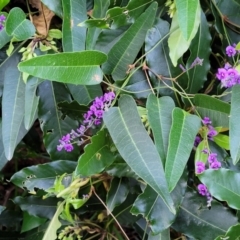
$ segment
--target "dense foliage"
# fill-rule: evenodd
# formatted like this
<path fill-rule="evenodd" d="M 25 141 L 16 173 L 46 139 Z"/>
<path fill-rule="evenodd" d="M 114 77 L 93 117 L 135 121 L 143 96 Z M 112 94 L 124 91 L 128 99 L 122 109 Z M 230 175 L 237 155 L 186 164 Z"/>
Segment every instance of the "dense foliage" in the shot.
<path fill-rule="evenodd" d="M 239 62 L 240 50 L 240 4 L 238 0 L 85 0 L 0 0 L 0 94 L 1 98 L 0 151 L 0 239 L 50 240 L 99 239 L 140 239 L 144 240 L 169 239 L 196 239 L 203 240 L 240 239 L 240 161 L 240 66 Z"/>

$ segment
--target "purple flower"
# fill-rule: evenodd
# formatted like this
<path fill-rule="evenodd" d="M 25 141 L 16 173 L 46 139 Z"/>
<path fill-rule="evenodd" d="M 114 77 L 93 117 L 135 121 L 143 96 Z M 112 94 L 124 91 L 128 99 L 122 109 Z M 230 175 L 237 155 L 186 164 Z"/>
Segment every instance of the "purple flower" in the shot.
<path fill-rule="evenodd" d="M 208 157 L 208 161 L 210 165 L 211 164 L 216 161 L 217 161 L 217 153 L 210 153 Z"/>
<path fill-rule="evenodd" d="M 236 49 L 232 46 L 228 46 L 226 49 L 226 55 L 227 53 L 228 57 L 231 57 L 235 55 L 236 53 Z"/>
<path fill-rule="evenodd" d="M 0 15 L 0 22 L 4 22 L 6 19 L 6 18 L 4 15 Z"/>
<path fill-rule="evenodd" d="M 205 148 L 201 151 L 205 154 L 208 154 L 208 150 L 209 149 Z"/>
<path fill-rule="evenodd" d="M 190 67 L 191 68 L 197 65 L 202 65 L 203 61 L 203 59 L 200 59 L 198 56 L 193 62 Z"/>
<path fill-rule="evenodd" d="M 0 23 L 0 31 L 3 30 L 4 26 Z"/>
<path fill-rule="evenodd" d="M 227 70 L 223 68 L 219 68 L 217 73 L 216 76 L 219 80 L 223 80 L 227 78 L 228 74 L 227 75 Z"/>
<path fill-rule="evenodd" d="M 221 163 L 219 161 L 215 161 L 211 163 L 210 168 L 217 170 L 220 168 L 221 168 Z"/>
<path fill-rule="evenodd" d="M 225 63 L 224 68 L 224 69 L 228 70 L 228 69 L 232 68 L 232 65 L 228 64 L 230 63 Z"/>
<path fill-rule="evenodd" d="M 205 172 L 205 164 L 203 162 L 199 161 L 197 161 L 196 164 L 196 173 L 199 174 L 201 174 L 204 170 Z"/>
<path fill-rule="evenodd" d="M 214 128 L 214 126 L 213 128 L 210 124 L 208 127 L 208 138 L 211 140 L 213 140 L 213 137 L 217 135 L 218 133 Z"/>
<path fill-rule="evenodd" d="M 202 122 L 204 125 L 208 125 L 212 123 L 209 117 L 204 117 L 204 120 L 203 118 Z"/>
<path fill-rule="evenodd" d="M 203 184 L 199 184 L 197 188 L 198 188 L 199 195 L 200 194 L 203 196 L 205 196 L 209 193 L 207 187 Z"/>
<path fill-rule="evenodd" d="M 194 145 L 196 148 L 198 146 L 201 141 L 201 137 L 200 136 L 196 136 L 195 138 Z"/>
<path fill-rule="evenodd" d="M 73 144 L 73 142 L 78 145 L 81 145 L 84 140 L 85 139 L 81 138 L 84 134 L 84 132 L 94 124 L 95 125 L 99 125 L 101 124 L 104 111 L 107 111 L 111 104 L 112 100 L 114 100 L 115 96 L 114 92 L 109 92 L 104 94 L 104 95 L 100 97 L 96 97 L 93 102 L 88 111 L 84 114 L 83 115 L 83 123 L 80 127 L 75 130 L 72 130 L 70 134 L 67 134 L 64 136 L 59 140 L 60 144 L 58 145 L 57 146 L 57 150 L 60 151 L 63 149 L 68 152 L 70 152 L 74 149 Z"/>
<path fill-rule="evenodd" d="M 186 70 L 181 63 L 179 66 L 183 72 L 186 72 Z"/>

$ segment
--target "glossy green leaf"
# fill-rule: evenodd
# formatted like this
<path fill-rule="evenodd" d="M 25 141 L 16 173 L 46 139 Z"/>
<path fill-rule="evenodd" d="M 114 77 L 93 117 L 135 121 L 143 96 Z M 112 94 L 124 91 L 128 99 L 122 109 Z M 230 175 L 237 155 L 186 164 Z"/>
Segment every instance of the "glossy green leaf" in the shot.
<path fill-rule="evenodd" d="M 148 96 L 147 104 L 148 116 L 148 120 L 150 124 L 150 126 L 153 132 L 154 140 L 157 149 L 163 164 L 164 166 L 166 160 L 168 144 L 170 130 L 172 122 L 172 112 L 175 106 L 174 102 L 171 98 L 166 96 L 164 97 L 158 98 L 152 94 Z"/>
<path fill-rule="evenodd" d="M 148 225 L 155 234 L 160 233 L 169 228 L 174 221 L 176 215 L 170 212 L 166 206 L 163 201 L 158 195 L 151 187 L 147 186 L 144 190 L 144 192 L 138 196 L 131 209 L 131 213 L 136 215 L 140 214 L 144 216 L 148 223 Z M 183 199 L 187 185 L 186 183 L 187 177 L 185 172 L 179 182 L 177 186 L 171 194 L 171 195 L 177 210 Z"/>
<path fill-rule="evenodd" d="M 64 19 L 63 17 L 62 33 L 63 35 L 62 40 L 63 50 L 64 52 L 81 51 L 85 49 L 86 29 L 87 28 L 80 28 L 77 26 L 79 22 L 81 22 L 87 19 L 86 6 L 86 1 L 67 0 L 63 0 L 62 3 L 63 11 Z"/>
<path fill-rule="evenodd" d="M 65 101 L 71 101 L 71 97 L 66 88 L 64 84 L 47 81 L 45 81 L 39 85 L 38 90 L 38 95 L 40 96 L 39 105 L 38 117 L 40 121 L 44 136 L 43 135 L 43 140 L 47 151 L 50 155 L 52 159 L 56 159 L 57 160 L 61 159 L 72 160 L 76 160 L 78 156 L 79 152 L 77 146 L 71 153 L 63 151 L 59 153 L 56 149 L 60 139 L 65 135 L 78 127 L 78 123 L 67 116 L 65 118 L 62 114 L 58 109 L 58 103 Z"/>
<path fill-rule="evenodd" d="M 229 239 L 238 240 L 240 237 L 240 224 L 236 224 L 238 225 L 235 225 L 229 228 L 227 232 L 223 237 L 223 235 L 216 238 L 215 240 L 222 240 L 226 239 L 227 240 L 227 239 L 231 240 Z"/>
<path fill-rule="evenodd" d="M 21 72 L 25 72 L 33 76 L 54 81 L 76 84 L 91 85 L 97 84 L 101 82 L 103 75 L 99 65 L 106 61 L 107 57 L 104 53 L 96 51 L 84 51 L 80 52 L 66 53 L 53 54 L 49 54 L 42 56 L 36 57 L 26 61 L 22 62 L 18 65 Z"/>
<path fill-rule="evenodd" d="M 230 207 L 236 209 L 240 209 L 240 173 L 237 173 L 227 169 L 222 168 L 222 169 L 217 170 L 209 169 L 205 171 L 201 174 L 199 176 L 200 180 L 206 185 L 210 193 L 217 199 L 222 201 L 226 201 Z"/>
<path fill-rule="evenodd" d="M 25 93 L 25 105 L 24 124 L 26 129 L 29 130 L 36 119 L 37 115 L 38 105 L 39 101 L 39 97 L 35 95 L 37 94 L 36 93 L 38 85 L 41 81 L 39 78 L 31 77 L 30 78 L 26 84 Z"/>
<path fill-rule="evenodd" d="M 148 234 L 148 239 L 146 240 L 171 240 L 170 235 L 170 229 L 167 229 L 162 232 L 156 235 L 151 232 Z"/>
<path fill-rule="evenodd" d="M 185 39 L 181 30 L 179 26 L 178 17 L 177 19 L 177 14 L 173 14 L 175 15 L 173 16 L 170 30 L 171 33 L 168 39 L 169 53 L 170 59 L 171 57 L 172 64 L 176 67 L 178 61 L 188 49 L 190 45 L 191 41 L 192 40 L 187 40 Z"/>
<path fill-rule="evenodd" d="M 196 94 L 193 101 L 196 108 L 196 109 L 203 119 L 206 116 L 210 118 L 214 127 L 220 127 L 229 128 L 229 124 L 230 106 L 229 104 L 222 101 L 214 98 L 210 96 L 202 94 Z"/>
<path fill-rule="evenodd" d="M 45 5 L 52 11 L 61 18 L 63 18 L 62 0 L 41 0 L 41 2 Z"/>
<path fill-rule="evenodd" d="M 59 222 L 59 217 L 63 210 L 63 207 L 65 203 L 64 201 L 59 204 L 55 213 L 49 224 L 49 225 L 44 235 L 43 240 L 57 239 L 57 231 L 62 225 L 60 221 Z"/>
<path fill-rule="evenodd" d="M 4 86 L 2 104 L 3 117 L 2 120 L 2 135 L 5 153 L 7 159 L 9 160 L 12 158 L 15 148 L 22 138 L 23 138 L 27 131 L 24 127 L 24 107 L 25 103 L 24 101 L 25 89 L 25 85 L 22 79 L 22 74 L 17 70 L 17 65 L 20 60 L 20 54 L 15 53 L 4 62 L 0 67 L 5 69 L 5 73 L 3 77 L 4 79 Z"/>
<path fill-rule="evenodd" d="M 110 0 L 104 0 L 106 1 L 98 0 L 94 0 L 94 6 L 92 14 L 93 17 L 97 19 L 102 18 L 104 17 L 107 10 L 109 6 L 110 2 Z M 96 27 L 94 28 L 92 28 L 88 29 L 87 33 L 86 42 L 86 48 L 87 50 L 94 49 L 96 42 L 101 31 L 102 30 Z"/>
<path fill-rule="evenodd" d="M 180 28 L 181 31 L 185 40 L 192 40 L 196 33 L 198 29 L 200 22 L 200 10 L 201 12 L 199 0 L 190 0 L 192 1 L 186 0 L 177 0 L 175 1 L 176 5 L 178 20 Z"/>
<path fill-rule="evenodd" d="M 61 160 L 57 161 L 44 164 L 40 164 L 38 165 L 25 168 L 17 172 L 12 176 L 10 181 L 12 182 L 17 186 L 21 188 L 26 188 L 30 191 L 33 192 L 35 187 L 36 188 L 45 190 L 53 186 L 55 181 L 56 177 L 65 173 L 70 174 L 75 170 L 76 166 L 76 162 L 70 161 L 64 161 Z M 64 178 L 65 181 L 72 177 L 67 175 Z"/>
<path fill-rule="evenodd" d="M 223 134 L 219 134 L 215 136 L 214 135 L 213 139 L 216 144 L 223 148 L 227 150 L 230 150 L 229 141 L 230 141 L 229 136 Z"/>
<path fill-rule="evenodd" d="M 77 85 L 68 84 L 68 87 L 72 96 L 79 104 L 84 105 L 88 105 L 95 97 L 103 95 L 102 94 L 102 90 L 100 85 L 99 84 L 93 85 Z"/>
<path fill-rule="evenodd" d="M 42 197 L 33 196 L 29 196 L 27 197 L 17 197 L 13 199 L 14 203 L 18 205 L 21 209 L 22 211 L 26 211 L 31 215 L 44 218 L 52 219 L 53 216 L 56 210 L 57 203 L 59 200 L 60 199 L 52 198 L 48 198 L 43 200 Z"/>
<path fill-rule="evenodd" d="M 172 115 L 172 124 L 170 132 L 168 149 L 166 162 L 165 167 L 166 179 L 167 179 L 170 192 L 174 189 L 181 176 L 183 172 L 192 150 L 196 134 L 201 126 L 201 119 L 194 115 L 189 114 L 183 110 L 178 108 L 174 108 Z"/>
<path fill-rule="evenodd" d="M 134 97 L 139 99 L 142 98 L 147 98 L 150 93 L 152 93 L 152 92 L 148 83 L 147 80 L 145 73 L 140 69 L 138 69 L 129 79 L 128 83 L 127 84 L 124 88 L 124 90 L 126 90 Z"/>
<path fill-rule="evenodd" d="M 147 31 L 152 25 L 154 21 L 157 8 L 156 3 L 152 3 L 148 8 L 129 28 L 124 34 L 121 38 L 111 49 L 108 54 L 108 58 L 107 62 L 103 64 L 103 71 L 107 74 L 112 74 L 113 80 L 120 80 L 124 78 L 128 69 L 130 64 L 132 64 L 138 53 L 144 41 Z"/>
<path fill-rule="evenodd" d="M 186 72 L 186 74 L 188 78 L 188 85 L 186 91 L 187 93 L 191 93 L 195 94 L 196 93 L 202 88 L 204 83 L 207 79 L 207 74 L 210 68 L 209 59 L 208 61 L 211 51 L 211 50 L 210 46 L 212 38 L 209 30 L 209 26 L 205 16 L 203 12 L 201 14 L 201 20 L 200 25 L 198 31 L 196 35 L 192 41 L 190 46 L 189 49 L 191 53 L 191 54 L 187 62 L 186 68 L 190 68 L 195 59 L 198 57 L 203 60 L 203 62 L 201 66 L 197 66 Z M 179 82 L 186 81 L 186 78 L 182 78 L 185 79 Z"/>
<path fill-rule="evenodd" d="M 230 117 L 229 130 L 230 144 L 230 148 L 231 156 L 233 160 L 234 165 L 235 164 L 239 161 L 240 157 L 240 133 L 239 135 L 240 128 L 239 119 L 239 110 L 240 106 L 239 104 L 240 96 L 239 98 L 240 91 L 240 87 L 239 85 L 235 85 L 232 90 L 231 104 Z"/>
<path fill-rule="evenodd" d="M 20 41 L 25 40 L 33 36 L 35 32 L 35 28 L 31 21 L 27 19 L 25 13 L 20 8 L 16 7 L 14 8 L 12 8 L 11 11 L 10 11 L 5 25 L 7 34 L 15 37 L 16 39 Z"/>
<path fill-rule="evenodd" d="M 10 36 L 6 33 L 6 29 L 4 27 L 4 29 L 0 31 L 0 49 L 5 46 L 9 41 L 10 43 L 11 37 L 12 36 Z"/>
<path fill-rule="evenodd" d="M 184 200 L 180 207 L 180 210 L 174 223 L 172 226 L 176 231 L 180 232 L 190 238 L 197 239 L 212 240 L 217 236 L 225 234 L 229 227 L 237 223 L 237 219 L 234 213 L 229 209 L 225 207 L 218 202 L 213 200 L 211 204 L 211 209 L 207 208 L 206 198 L 200 195 L 191 189 L 189 187 L 187 192 L 186 192 Z"/>
<path fill-rule="evenodd" d="M 0 3 L 0 11 L 11 1 L 9 0 L 1 0 Z"/>
<path fill-rule="evenodd" d="M 76 169 L 76 173 L 85 176 L 89 176 L 100 173 L 101 172 L 114 161 L 114 156 L 112 151 L 111 153 L 110 145 L 109 134 L 104 130 L 100 130 L 97 135 L 94 135 L 91 139 L 91 143 L 87 145 L 84 149 L 84 153 L 80 156 L 78 160 L 78 164 Z"/>
<path fill-rule="evenodd" d="M 180 68 L 175 68 L 172 63 L 169 56 L 169 51 L 166 37 L 169 32 L 169 23 L 161 19 L 156 19 L 153 27 L 149 30 L 145 39 L 145 52 L 147 52 L 146 59 L 147 64 L 150 69 L 155 73 L 167 77 L 173 78 L 181 73 Z M 172 81 L 167 80 L 163 80 L 159 81 L 159 79 L 150 71 L 148 71 L 152 83 L 155 88 L 159 88 L 158 90 L 161 95 L 165 95 L 174 97 L 172 90 L 166 87 L 166 85 L 172 86 Z"/>
<path fill-rule="evenodd" d="M 139 117 L 135 102 L 131 96 L 124 95 L 118 100 L 119 107 L 114 107 L 109 109 L 104 115 L 104 121 L 117 148 L 119 152 L 124 159 L 134 172 L 151 186 L 160 196 L 171 212 L 175 213 L 172 200 L 168 191 L 168 188 L 162 164 L 158 153 L 151 139 L 147 133 Z"/>
<path fill-rule="evenodd" d="M 106 204 L 109 211 L 112 212 L 115 207 L 118 206 L 125 201 L 129 192 L 129 187 L 127 179 L 123 178 L 113 178 L 113 180 L 111 182 L 110 188 L 107 194 Z"/>
<path fill-rule="evenodd" d="M 28 212 L 24 212 L 23 215 L 23 221 L 21 229 L 21 233 L 28 231 L 41 225 L 45 222 L 46 222 L 46 219 L 45 218 L 41 218 L 34 216 L 30 215 Z"/>

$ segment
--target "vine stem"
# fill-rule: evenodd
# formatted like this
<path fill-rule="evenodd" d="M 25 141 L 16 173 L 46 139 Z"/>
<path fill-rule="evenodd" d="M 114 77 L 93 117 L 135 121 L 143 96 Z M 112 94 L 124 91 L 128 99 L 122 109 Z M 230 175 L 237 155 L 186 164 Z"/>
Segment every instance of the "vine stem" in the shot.
<path fill-rule="evenodd" d="M 121 226 L 115 217 L 111 212 L 103 201 L 98 195 L 96 192 L 94 187 L 92 185 L 91 189 L 94 194 L 103 205 L 107 210 L 112 217 L 115 221 L 118 226 L 127 240 L 130 240 Z"/>

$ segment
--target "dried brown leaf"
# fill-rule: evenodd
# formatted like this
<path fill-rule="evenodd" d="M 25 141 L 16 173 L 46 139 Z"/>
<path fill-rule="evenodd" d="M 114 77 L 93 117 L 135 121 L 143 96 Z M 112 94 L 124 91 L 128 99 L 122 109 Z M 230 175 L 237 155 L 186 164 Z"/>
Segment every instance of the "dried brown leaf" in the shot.
<path fill-rule="evenodd" d="M 32 16 L 32 20 L 35 27 L 40 35 L 47 36 L 50 25 L 51 20 L 52 18 L 55 14 L 50 10 L 39 0 L 29 0 L 29 2 L 33 8 L 35 8 L 39 10 L 39 15 L 36 15 Z"/>

